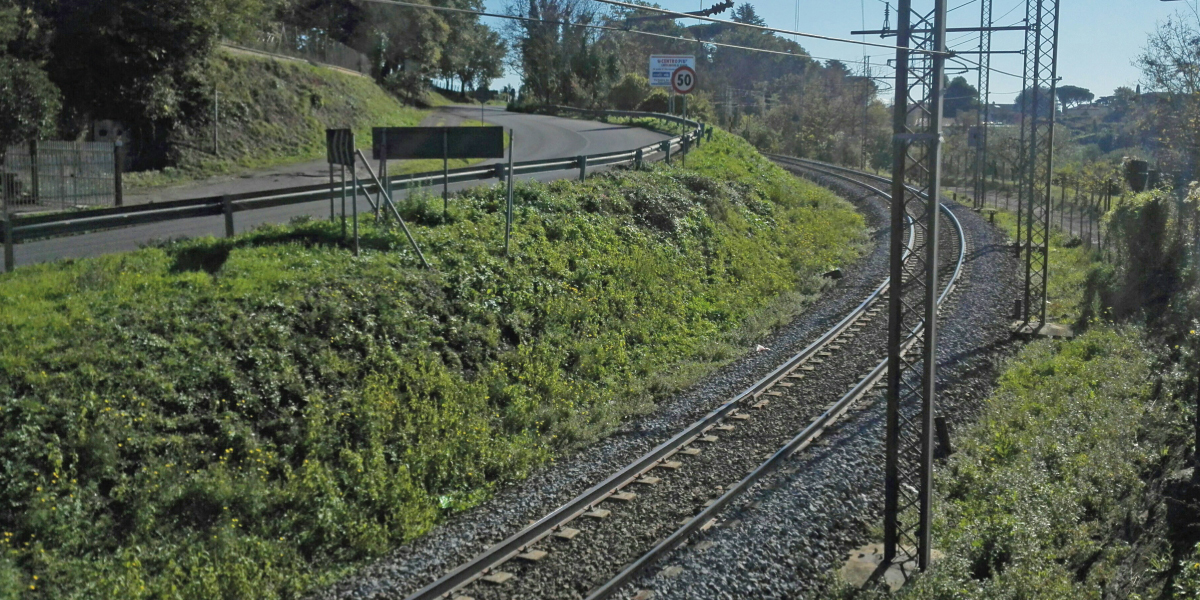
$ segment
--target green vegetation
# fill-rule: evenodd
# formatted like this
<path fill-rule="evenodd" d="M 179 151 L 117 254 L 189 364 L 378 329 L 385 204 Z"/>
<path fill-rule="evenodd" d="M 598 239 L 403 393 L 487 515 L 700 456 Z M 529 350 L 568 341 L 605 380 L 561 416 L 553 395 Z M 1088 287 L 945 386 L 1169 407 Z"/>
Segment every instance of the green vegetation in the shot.
<path fill-rule="evenodd" d="M 1085 298 L 1089 275 L 1097 265 L 1094 253 L 1077 240 L 1059 230 L 1052 230 L 1048 269 L 1051 274 L 1048 284 L 1047 318 L 1053 322 L 1073 324 L 1079 320 L 1085 309 Z M 1016 214 L 1000 210 L 995 214 L 995 225 L 1008 234 L 1010 240 L 1016 238 L 1017 232 Z"/>
<path fill-rule="evenodd" d="M 352 0 L 158 0 L 147 5 L 145 0 L 0 0 L 0 87 L 11 93 L 0 95 L 0 147 L 33 139 L 88 139 L 98 119 L 121 122 L 130 166 L 134 171 L 173 169 L 204 174 L 277 163 L 288 158 L 312 156 L 309 116 L 320 122 L 341 121 L 359 128 L 361 119 L 392 115 L 398 109 L 380 104 L 380 97 L 400 98 L 410 104 L 420 104 L 432 78 L 455 78 L 463 88 L 485 88 L 501 74 L 507 47 L 499 34 L 481 23 L 477 14 L 436 12 L 422 8 L 360 3 Z M 387 94 L 313 73 L 242 69 L 217 49 L 223 40 L 365 71 Z M 209 157 L 214 87 L 231 104 L 240 129 L 230 129 L 235 155 L 222 161 Z M 266 121 L 254 113 L 282 110 L 281 119 Z M 340 93 L 362 91 L 368 95 L 343 99 Z"/>
<path fill-rule="evenodd" d="M 0 278 L 0 540 L 0 598 L 293 598 L 346 574 L 354 566 L 426 531 L 445 514 L 471 506 L 502 485 L 653 407 L 655 400 L 738 355 L 778 322 L 806 305 L 825 285 L 820 273 L 856 259 L 865 240 L 862 218 L 835 195 L 785 174 L 736 137 L 719 132 L 681 168 L 604 174 L 579 182 L 519 185 L 512 258 L 501 253 L 503 191 L 483 187 L 454 199 L 446 222 L 438 199 L 415 195 L 401 208 L 436 270 L 421 270 L 401 233 L 366 220 L 361 259 L 347 252 L 340 225 L 309 220 L 225 240 L 191 240 L 119 255 L 21 268 Z"/>
<path fill-rule="evenodd" d="M 986 404 L 980 420 L 956 437 L 956 454 L 936 473 L 935 546 L 946 555 L 927 576 L 919 577 L 898 595 L 902 598 L 1099 598 L 1130 546 L 1117 537 L 1129 516 L 1142 512 L 1143 473 L 1157 465 L 1166 450 L 1161 440 L 1146 440 L 1146 425 L 1165 421 L 1175 406 L 1153 402 L 1155 353 L 1145 346 L 1137 329 L 1102 326 L 1068 342 L 1038 341 L 1026 347 L 1007 364 L 996 391 Z"/>
<path fill-rule="evenodd" d="M 896 595 L 902 598 L 1036 598 L 1059 599 L 1122 597 L 1194 598 L 1200 589 L 1200 548 L 1193 553 L 1187 537 L 1168 530 L 1162 480 L 1187 463 L 1194 405 L 1186 384 L 1195 377 L 1185 369 L 1198 337 L 1194 328 L 1169 345 L 1161 332 L 1180 327 L 1178 313 L 1187 307 L 1175 294 L 1189 287 L 1180 240 L 1193 235 L 1176 221 L 1168 194 L 1149 193 L 1119 198 L 1106 219 L 1110 245 L 1104 254 L 1087 248 L 1058 231 L 1051 237 L 1049 318 L 1074 324 L 1083 334 L 1068 341 L 1040 340 L 1025 346 L 1005 364 L 995 392 L 984 405 L 980 418 L 955 436 L 956 453 L 936 471 L 934 544 L 945 556 L 929 574 L 919 577 Z M 997 213 L 998 226 L 1015 236 L 1014 215 Z M 1176 561 L 1166 537 L 1183 538 L 1183 561 Z M 871 591 L 858 597 L 884 597 L 883 592 Z"/>
<path fill-rule="evenodd" d="M 220 95 L 220 157 L 213 154 L 211 123 L 197 127 L 180 127 L 170 142 L 176 153 L 171 162 L 177 167 L 130 174 L 127 179 L 131 186 L 163 185 L 203 177 L 320 158 L 325 155 L 325 128 L 353 128 L 360 147 L 369 148 L 371 126 L 416 126 L 428 112 L 405 106 L 370 79 L 298 61 L 288 61 L 222 49 L 209 62 L 205 77 L 214 82 Z"/>

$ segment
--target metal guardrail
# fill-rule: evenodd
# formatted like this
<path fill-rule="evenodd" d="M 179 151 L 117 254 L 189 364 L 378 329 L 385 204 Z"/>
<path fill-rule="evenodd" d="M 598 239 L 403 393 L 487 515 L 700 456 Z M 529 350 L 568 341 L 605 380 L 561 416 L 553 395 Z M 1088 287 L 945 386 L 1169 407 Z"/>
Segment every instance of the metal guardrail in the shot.
<path fill-rule="evenodd" d="M 322 183 L 274 190 L 205 197 L 131 206 L 31 215 L 10 215 L 3 223 L 6 271 L 13 268 L 13 245 L 30 240 L 61 237 L 100 230 L 322 201 L 340 197 L 340 191 L 331 194 L 330 185 Z M 692 127 L 688 132 L 654 144 L 629 150 L 591 155 L 516 162 L 513 167 L 513 175 L 579 169 L 582 179 L 589 167 L 629 163 L 650 162 L 659 157 L 669 158 L 692 143 L 699 143 L 705 129 L 701 123 L 670 115 L 624 111 L 592 111 L 562 107 L 549 107 L 557 112 L 574 112 L 596 116 L 617 116 L 659 119 Z M 448 170 L 444 179 L 445 184 L 496 179 L 503 181 L 507 175 L 508 165 L 497 164 L 484 167 L 475 166 Z M 440 170 L 388 177 L 389 189 L 396 190 L 443 184 L 443 174 Z M 379 192 L 374 183 L 360 185 L 366 193 Z"/>
<path fill-rule="evenodd" d="M 659 113 L 635 111 L 583 109 L 579 108 L 555 105 L 535 108 L 539 112 L 545 112 L 553 114 L 565 112 L 570 113 L 576 113 L 594 117 L 652 118 L 691 127 L 698 130 L 702 125 L 698 122 L 674 115 Z"/>

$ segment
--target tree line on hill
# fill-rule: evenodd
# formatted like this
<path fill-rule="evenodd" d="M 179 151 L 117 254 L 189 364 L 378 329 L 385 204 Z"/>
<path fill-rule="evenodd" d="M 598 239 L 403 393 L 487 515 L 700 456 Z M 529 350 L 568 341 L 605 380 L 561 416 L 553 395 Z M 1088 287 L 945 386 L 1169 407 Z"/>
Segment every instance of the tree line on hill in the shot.
<path fill-rule="evenodd" d="M 655 14 L 649 10 L 609 7 L 586 0 L 513 0 L 507 10 L 513 16 L 576 24 L 572 26 L 513 20 L 506 29 L 512 50 L 509 65 L 522 76 L 522 102 L 532 104 L 562 104 L 580 106 L 667 111 L 669 89 L 652 89 L 646 77 L 651 54 L 688 54 L 696 56 L 698 85 L 688 101 L 688 112 L 741 134 L 761 149 L 850 164 L 884 168 L 891 163 L 892 116 L 884 92 L 894 71 L 878 56 L 875 63 L 812 59 L 801 44 L 776 33 L 720 23 L 681 25 L 677 19 L 645 19 Z M 978 90 L 961 76 L 945 80 L 944 115 L 966 122 L 978 122 L 981 104 Z M 1066 85 L 1057 89 L 1057 104 L 1042 93 L 1041 111 L 1053 106 L 1072 108 L 1092 101 L 1095 95 L 1083 88 Z M 751 26 L 767 24 L 751 3 L 741 3 L 721 18 Z M 1024 109 L 1033 111 L 1030 89 L 996 112 L 1001 120 L 1011 120 Z M 775 53 L 755 52 L 744 48 L 766 49 Z"/>
<path fill-rule="evenodd" d="M 675 19 L 642 19 L 654 15 L 646 10 L 603 7 L 588 0 L 514 0 L 507 8 L 509 15 L 573 25 L 556 25 L 532 21 L 511 21 L 507 30 L 512 51 L 508 64 L 522 77 L 521 102 L 529 104 L 561 104 L 584 107 L 667 111 L 669 103 L 668 89 L 651 88 L 647 77 L 651 54 L 695 55 L 699 82 L 687 102 L 688 114 L 738 132 L 760 148 L 831 160 L 856 157 L 865 152 L 883 161 L 890 150 L 889 114 L 877 98 L 879 86 L 859 70 L 839 61 L 822 62 L 810 57 L 799 43 L 772 33 L 718 23 L 684 26 Z M 765 24 L 751 3 L 741 3 L 720 18 L 746 24 Z M 769 50 L 774 53 L 753 52 L 738 47 Z"/>

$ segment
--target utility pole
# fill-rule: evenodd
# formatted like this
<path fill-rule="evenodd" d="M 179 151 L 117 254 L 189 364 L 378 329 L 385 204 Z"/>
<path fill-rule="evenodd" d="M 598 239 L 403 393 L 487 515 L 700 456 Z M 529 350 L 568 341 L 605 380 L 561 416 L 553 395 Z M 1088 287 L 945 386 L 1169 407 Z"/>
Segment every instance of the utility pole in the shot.
<path fill-rule="evenodd" d="M 931 562 L 931 515 L 937 332 L 938 248 L 943 107 L 942 103 L 946 55 L 946 0 L 934 0 L 928 12 L 913 10 L 913 0 L 899 0 L 895 83 L 890 261 L 891 285 L 889 296 L 884 539 L 885 563 L 915 562 L 923 572 Z M 905 256 L 906 220 L 911 215 L 916 241 L 911 256 Z M 909 349 L 920 350 L 919 359 L 912 358 Z M 923 323 L 920 334 L 912 332 Z"/>
<path fill-rule="evenodd" d="M 1026 137 L 1025 176 L 1022 183 L 1027 201 L 1025 213 L 1025 275 L 1023 329 L 1030 333 L 1035 333 L 1046 324 L 1046 311 L 1050 220 L 1052 195 L 1054 129 L 1056 118 L 1057 52 L 1060 0 L 1026 0 L 1032 19 L 1027 23 L 1025 69 L 1029 77 L 1030 92 L 1024 96 L 1032 96 L 1031 117 L 1024 120 Z M 1049 110 L 1043 111 L 1044 104 Z"/>
<path fill-rule="evenodd" d="M 870 57 L 866 56 L 864 62 L 864 94 L 862 126 L 860 144 L 860 170 L 865 170 L 867 163 L 867 135 L 870 100 L 871 102 L 872 72 L 870 66 Z"/>
<path fill-rule="evenodd" d="M 986 197 L 986 169 L 988 133 L 990 125 L 990 70 L 993 17 L 993 0 L 980 0 L 981 5 L 979 55 L 978 93 L 981 104 L 979 108 L 979 134 L 976 140 L 974 193 L 975 207 L 980 208 L 984 205 Z"/>

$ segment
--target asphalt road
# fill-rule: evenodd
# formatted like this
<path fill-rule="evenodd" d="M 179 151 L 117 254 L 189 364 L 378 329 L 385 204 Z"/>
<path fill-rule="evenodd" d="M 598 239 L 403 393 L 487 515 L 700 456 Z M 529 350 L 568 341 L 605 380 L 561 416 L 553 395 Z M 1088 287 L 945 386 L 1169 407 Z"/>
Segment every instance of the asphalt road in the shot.
<path fill-rule="evenodd" d="M 669 136 L 641 129 L 581 120 L 506 112 L 498 107 L 487 107 L 482 110 L 485 122 L 513 129 L 513 156 L 516 161 L 571 157 L 629 150 L 663 140 Z M 216 216 L 172 221 L 18 244 L 15 248 L 16 265 L 20 266 L 70 258 L 78 258 L 134 250 L 150 241 L 224 235 L 224 217 Z M 269 171 L 260 175 L 189 186 L 185 197 L 196 197 L 306 185 L 328 179 L 325 164 L 307 163 L 291 167 L 291 172 Z M 235 213 L 235 231 L 240 233 L 266 223 L 285 223 L 297 216 L 328 217 L 328 200 L 309 203 Z M 453 124 L 456 119 L 481 119 L 481 109 L 476 107 L 447 107 L 442 110 L 447 124 Z M 570 170 L 518 176 L 519 180 L 534 179 L 544 181 L 577 176 L 577 170 Z M 473 186 L 495 184 L 485 181 L 451 184 L 450 191 L 457 191 Z M 179 199 L 180 191 L 164 192 L 159 200 Z M 368 210 L 363 201 L 359 211 Z"/>

